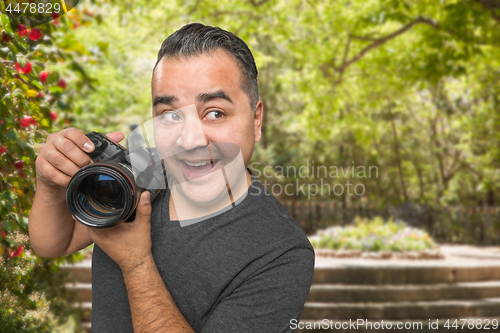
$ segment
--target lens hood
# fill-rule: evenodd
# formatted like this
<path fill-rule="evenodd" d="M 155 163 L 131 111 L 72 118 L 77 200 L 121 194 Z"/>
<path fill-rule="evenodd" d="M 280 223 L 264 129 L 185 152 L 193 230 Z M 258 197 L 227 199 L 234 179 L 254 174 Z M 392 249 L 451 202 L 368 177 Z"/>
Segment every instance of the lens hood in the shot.
<path fill-rule="evenodd" d="M 66 199 L 68 207 L 75 218 L 80 222 L 85 225 L 96 228 L 107 228 L 118 224 L 128 219 L 135 210 L 138 201 L 143 189 L 139 187 L 135 184 L 133 172 L 129 165 L 111 160 L 110 161 L 94 163 L 86 166 L 79 170 L 72 178 L 67 188 Z M 98 192 L 94 192 L 102 181 L 112 182 L 115 190 L 108 193 L 103 193 L 102 189 L 98 188 Z M 97 196 L 105 196 L 112 197 L 113 202 L 119 202 L 119 205 L 105 205 Z"/>

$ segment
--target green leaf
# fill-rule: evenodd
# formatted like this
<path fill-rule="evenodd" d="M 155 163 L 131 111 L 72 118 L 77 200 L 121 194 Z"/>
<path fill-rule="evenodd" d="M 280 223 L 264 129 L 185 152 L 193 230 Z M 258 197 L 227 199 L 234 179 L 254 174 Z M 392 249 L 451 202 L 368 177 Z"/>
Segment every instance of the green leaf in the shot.
<path fill-rule="evenodd" d="M 10 232 L 17 230 L 19 228 L 18 224 L 13 221 L 8 221 L 4 223 L 3 224 L 3 229 L 6 231 L 12 231 Z"/>
<path fill-rule="evenodd" d="M 50 73 L 47 79 L 47 83 L 50 84 L 54 84 L 58 82 L 59 78 L 59 73 L 54 71 Z"/>
<path fill-rule="evenodd" d="M 107 54 L 107 50 L 109 46 L 109 43 L 103 42 L 97 42 L 97 44 L 100 49 L 103 53 Z"/>
<path fill-rule="evenodd" d="M 42 88 L 43 90 L 43 87 L 41 83 L 35 80 L 32 80 L 32 85 L 41 90 Z"/>
<path fill-rule="evenodd" d="M 25 217 L 21 215 L 18 215 L 16 221 L 17 219 L 17 223 L 22 229 L 27 230 L 28 228 L 28 219 Z"/>
<path fill-rule="evenodd" d="M 17 132 L 13 129 L 11 129 L 8 134 L 7 137 L 9 142 L 14 143 L 18 140 L 18 136 L 19 137 Z"/>
<path fill-rule="evenodd" d="M 10 21 L 8 17 L 6 16 L 8 15 L 2 14 L 0 17 L 2 25 L 5 27 L 5 26 L 10 24 Z"/>
<path fill-rule="evenodd" d="M 9 44 L 8 47 L 14 55 L 15 55 L 19 52 L 17 47 L 13 44 Z"/>
<path fill-rule="evenodd" d="M 48 107 L 44 105 L 40 107 L 40 111 L 41 111 L 45 118 L 48 117 L 49 117 L 49 115 L 51 111 L 52 110 Z"/>
<path fill-rule="evenodd" d="M 27 59 L 24 57 L 20 57 L 22 58 L 18 58 L 18 62 L 19 62 L 21 68 L 25 67 L 27 63 Z"/>
<path fill-rule="evenodd" d="M 16 197 L 14 193 L 12 191 L 8 190 L 4 192 L 3 192 L 1 196 L 4 199 L 8 201 L 12 201 L 12 200 L 16 199 Z"/>
<path fill-rule="evenodd" d="M 7 56 L 7 60 L 11 61 L 15 61 L 16 60 L 15 56 L 13 52 L 9 52 Z"/>
<path fill-rule="evenodd" d="M 13 91 L 13 95 L 17 95 L 18 98 L 24 97 L 24 91 L 21 89 L 18 88 Z"/>
<path fill-rule="evenodd" d="M 50 123 L 48 119 L 46 118 L 44 118 L 40 123 L 42 127 L 49 127 L 50 125 Z"/>
<path fill-rule="evenodd" d="M 52 86 L 48 88 L 49 90 L 50 91 L 55 94 L 61 94 L 64 90 L 63 91 L 62 87 L 56 86 Z"/>

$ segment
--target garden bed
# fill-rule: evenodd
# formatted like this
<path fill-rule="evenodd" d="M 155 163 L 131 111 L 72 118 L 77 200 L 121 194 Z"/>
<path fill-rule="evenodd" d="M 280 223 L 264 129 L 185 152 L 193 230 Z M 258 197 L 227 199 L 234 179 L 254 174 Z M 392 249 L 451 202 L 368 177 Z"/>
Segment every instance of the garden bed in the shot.
<path fill-rule="evenodd" d="M 321 231 L 316 235 L 310 237 L 311 242 L 318 256 L 340 258 L 385 259 L 401 259 L 408 260 L 443 259 L 444 257 L 438 246 L 434 241 L 425 231 L 407 226 L 404 222 L 400 221 L 394 222 L 392 219 L 385 221 L 379 216 L 371 220 L 356 218 L 353 225 L 343 227 L 341 226 L 335 226 Z"/>

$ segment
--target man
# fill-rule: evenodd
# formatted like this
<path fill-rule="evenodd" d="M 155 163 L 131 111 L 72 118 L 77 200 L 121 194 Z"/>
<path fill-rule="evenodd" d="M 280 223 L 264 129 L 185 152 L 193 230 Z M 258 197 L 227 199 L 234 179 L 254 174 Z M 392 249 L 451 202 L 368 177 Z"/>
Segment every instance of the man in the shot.
<path fill-rule="evenodd" d="M 153 115 L 164 130 L 155 129 L 155 139 L 167 170 L 174 181 L 151 202 L 147 191 L 142 194 L 134 222 L 126 223 L 107 229 L 87 228 L 73 219 L 65 202 L 65 187 L 74 173 L 91 161 L 85 153 L 94 150 L 92 143 L 77 128 L 50 135 L 37 160 L 37 190 L 29 221 L 30 235 L 34 249 L 40 256 L 53 257 L 67 255 L 94 243 L 92 330 L 100 332 L 290 332 L 290 320 L 299 318 L 312 281 L 314 262 L 314 252 L 304 233 L 282 205 L 268 193 L 256 177 L 247 169 L 255 144 L 261 137 L 263 105 L 258 97 L 257 71 L 252 54 L 244 42 L 229 32 L 200 24 L 189 24 L 167 38 L 160 49 L 152 80 Z M 182 224 L 183 217 L 193 208 L 204 207 L 211 212 L 196 223 Z M 233 160 L 241 159 L 243 167 L 242 179 L 230 160 L 225 163 L 225 144 L 239 149 Z M 231 202 L 225 209 L 210 209 L 227 194 Z M 225 186 L 219 186 L 217 173 L 228 169 Z M 123 140 L 123 133 L 110 133 L 107 137 L 116 142 Z M 238 185 L 243 178 L 244 192 L 230 184 L 232 177 Z"/>

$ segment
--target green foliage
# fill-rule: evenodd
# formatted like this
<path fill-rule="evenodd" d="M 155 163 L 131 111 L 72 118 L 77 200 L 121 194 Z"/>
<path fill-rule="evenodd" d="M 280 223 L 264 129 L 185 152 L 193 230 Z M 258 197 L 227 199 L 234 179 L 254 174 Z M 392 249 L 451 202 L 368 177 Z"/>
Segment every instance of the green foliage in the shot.
<path fill-rule="evenodd" d="M 353 225 L 345 227 L 336 226 L 319 232 L 318 238 L 311 241 L 312 245 L 318 249 L 322 248 L 338 250 L 383 251 L 421 251 L 435 248 L 436 245 L 426 232 L 419 229 L 407 227 L 403 222 L 395 222 L 391 219 L 385 221 L 380 217 L 376 217 L 371 220 L 357 217 Z"/>
<path fill-rule="evenodd" d="M 1 14 L 0 57 L 0 247 L 0 327 L 2 332 L 54 332 L 57 326 L 67 321 L 72 312 L 65 302 L 64 277 L 56 265 L 63 262 L 79 260 L 83 257 L 78 254 L 58 259 L 44 259 L 34 253 L 28 239 L 28 218 L 35 191 L 35 161 L 38 149 L 50 132 L 60 130 L 70 124 L 75 87 L 89 85 L 89 78 L 81 66 L 82 56 L 88 56 L 89 52 L 74 38 L 73 31 L 79 25 L 88 24 L 92 18 L 74 10 L 60 18 L 27 31 L 19 28 L 25 23 Z M 5 3 L 1 2 L 0 7 L 3 13 Z"/>
<path fill-rule="evenodd" d="M 79 30 L 78 40 L 87 46 L 97 40 L 105 45 L 106 59 L 90 70 L 103 83 L 94 91 L 78 95 L 76 102 L 82 116 L 78 126 L 123 130 L 129 123 L 143 121 L 150 117 L 150 78 L 157 51 L 163 39 L 183 25 L 195 21 L 224 28 L 237 34 L 249 45 L 254 54 L 259 71 L 260 94 L 265 106 L 263 136 L 255 151 L 254 160 L 264 164 L 301 167 L 307 160 L 326 166 L 379 166 L 379 178 L 341 177 L 323 180 L 332 185 L 345 183 L 362 184 L 367 189 L 363 196 L 327 198 L 345 202 L 384 203 L 414 202 L 432 204 L 498 205 L 498 169 L 500 158 L 498 126 L 499 122 L 500 15 L 490 1 L 474 0 L 424 1 L 420 0 L 290 1 L 142 1 L 116 1 L 106 12 L 103 25 Z M 290 183 L 297 179 L 273 177 L 270 183 Z M 299 182 L 320 184 L 321 179 L 310 177 Z"/>
<path fill-rule="evenodd" d="M 67 273 L 61 272 L 54 259 L 49 260 L 38 257 L 29 250 L 25 250 L 19 255 L 12 258 L 0 257 L 0 323 L 2 332 L 31 332 L 35 333 L 59 331 L 58 327 L 66 324 L 69 316 L 74 315 L 73 310 L 66 303 L 67 292 L 61 288 L 67 278 Z M 9 234 L 9 239 L 25 247 L 29 247 L 28 237 L 16 231 Z"/>

